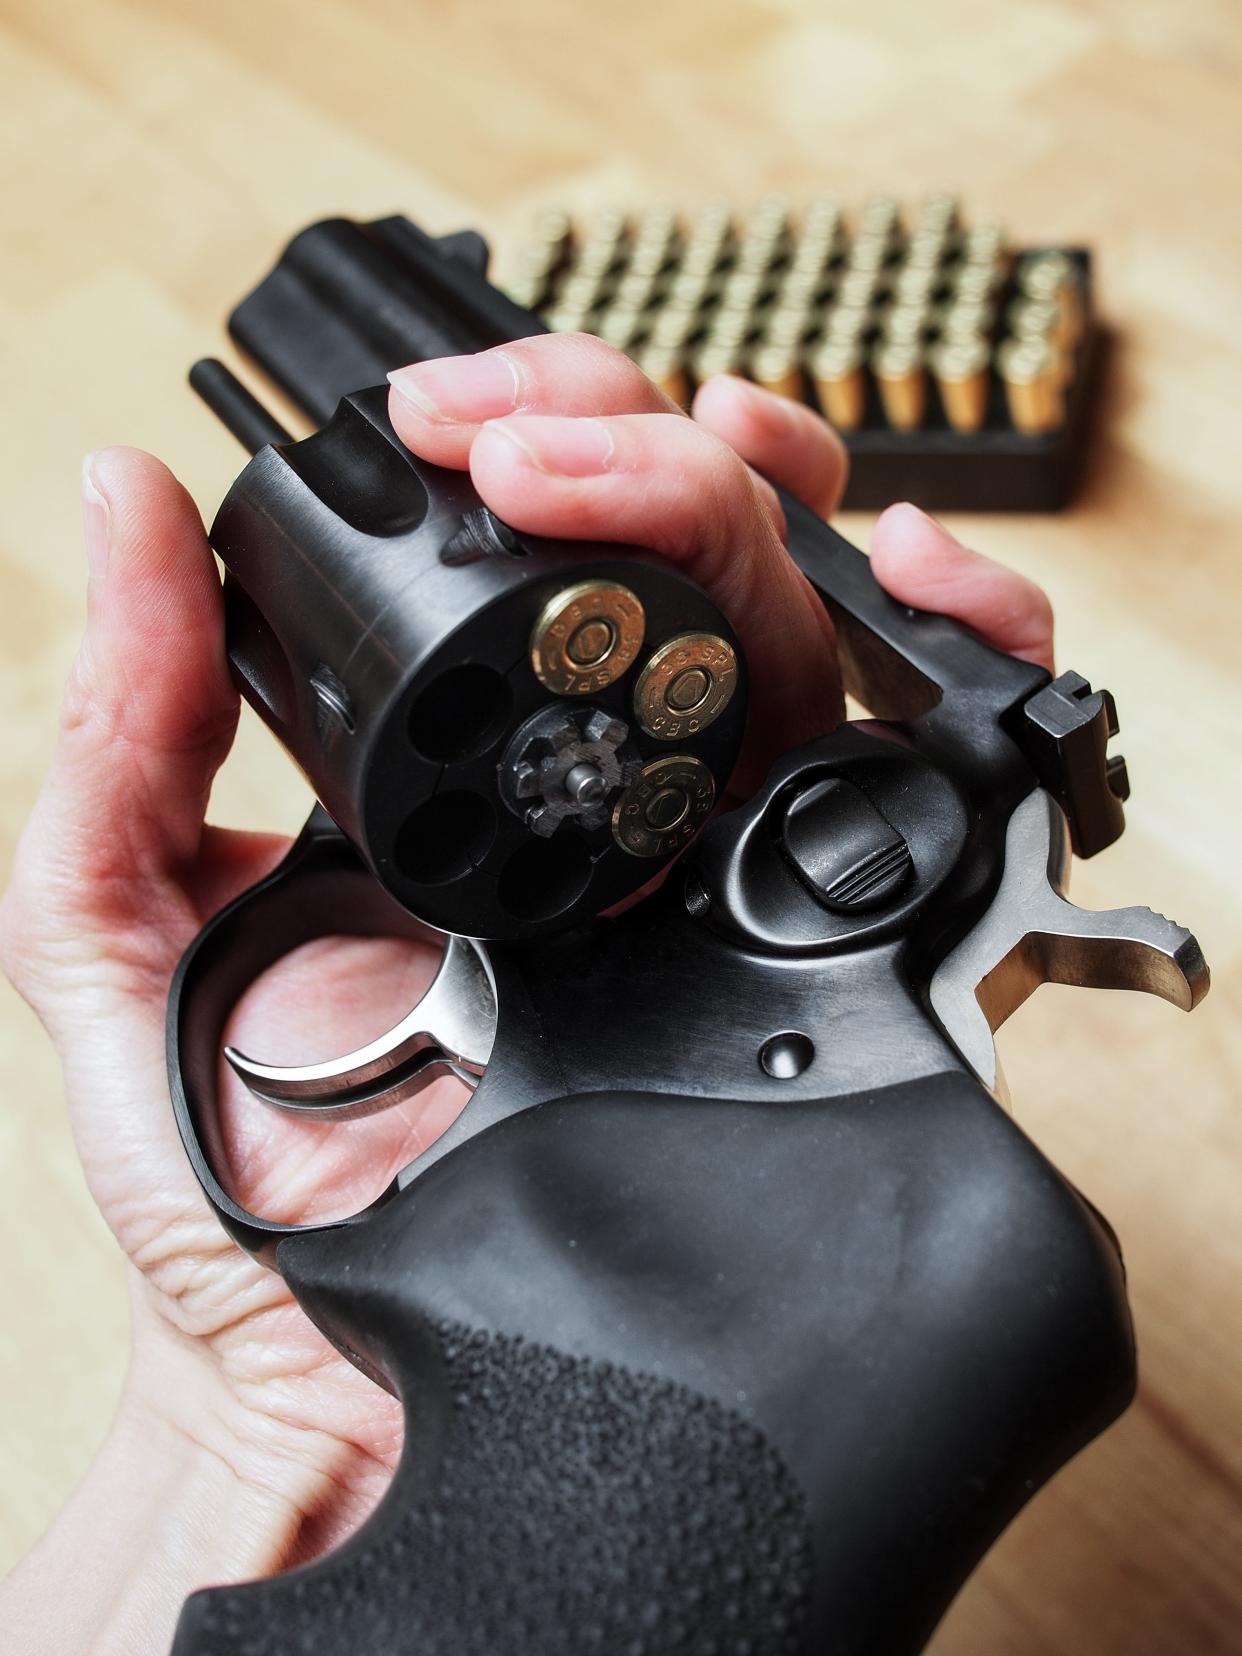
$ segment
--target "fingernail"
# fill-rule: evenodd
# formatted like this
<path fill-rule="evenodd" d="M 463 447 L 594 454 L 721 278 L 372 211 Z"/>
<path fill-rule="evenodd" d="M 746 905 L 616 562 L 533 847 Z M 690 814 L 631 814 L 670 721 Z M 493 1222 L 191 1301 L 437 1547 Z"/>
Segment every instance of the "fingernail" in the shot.
<path fill-rule="evenodd" d="M 793 428 L 796 419 L 791 402 L 787 398 L 775 395 L 752 382 L 736 376 L 722 376 L 729 380 L 731 387 L 737 388 L 734 394 L 739 394 L 750 406 L 753 412 L 768 425 L 769 429 L 784 433 Z"/>
<path fill-rule="evenodd" d="M 590 417 L 520 416 L 514 419 L 489 421 L 486 429 L 505 438 L 520 450 L 527 460 L 546 474 L 565 477 L 584 477 L 611 471 L 616 447 L 611 430 L 604 421 Z"/>
<path fill-rule="evenodd" d="M 912 502 L 903 502 L 906 509 L 917 514 L 920 518 L 933 525 L 946 536 L 953 539 L 952 533 L 946 526 L 941 519 L 931 512 L 918 506 Z"/>
<path fill-rule="evenodd" d="M 444 358 L 400 368 L 387 375 L 390 383 L 422 418 L 446 423 L 478 423 L 513 411 L 520 405 L 521 386 L 517 365 L 504 351 L 491 351 L 473 355 Z"/>
<path fill-rule="evenodd" d="M 85 542 L 89 573 L 92 579 L 102 579 L 107 572 L 110 534 L 110 514 L 107 500 L 95 482 L 92 468 L 95 456 L 89 453 L 82 463 L 82 495 Z"/>
<path fill-rule="evenodd" d="M 902 500 L 893 503 L 887 510 L 916 515 L 919 519 L 935 524 L 939 527 L 943 527 L 929 512 L 908 500 Z"/>

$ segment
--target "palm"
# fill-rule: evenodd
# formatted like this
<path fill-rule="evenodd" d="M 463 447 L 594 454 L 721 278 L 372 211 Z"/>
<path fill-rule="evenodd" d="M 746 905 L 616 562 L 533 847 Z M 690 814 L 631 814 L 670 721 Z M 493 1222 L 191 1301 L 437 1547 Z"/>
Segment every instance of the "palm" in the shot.
<path fill-rule="evenodd" d="M 151 1304 L 169 1323 L 209 1346 L 248 1405 L 357 1445 L 363 1456 L 390 1467 L 401 1440 L 395 1403 L 338 1356 L 299 1311 L 280 1279 L 244 1255 L 223 1233 L 202 1197 L 180 1144 L 167 1100 L 164 1041 L 167 983 L 181 952 L 220 903 L 265 876 L 284 849 L 276 840 L 207 829 L 198 859 L 185 875 L 132 889 L 136 909 L 113 916 L 96 941 L 88 984 L 79 985 L 77 1035 L 66 1051 L 66 1073 L 74 1130 L 89 1183 L 110 1226 L 149 1286 Z M 237 1196 L 265 1216 L 294 1224 L 349 1213 L 363 1206 L 453 1119 L 465 1096 L 459 1082 L 440 1080 L 403 1105 L 360 1121 L 329 1125 L 305 1123 L 255 1102 L 222 1064 L 220 1089 L 225 1142 Z M 242 1000 L 228 1034 L 243 1049 L 276 1061 L 316 1059 L 343 1052 L 384 1027 L 417 1001 L 435 969 L 438 954 L 431 947 L 383 940 L 326 939 L 304 948 L 264 976 Z M 134 1107 L 139 1088 L 148 1107 Z"/>

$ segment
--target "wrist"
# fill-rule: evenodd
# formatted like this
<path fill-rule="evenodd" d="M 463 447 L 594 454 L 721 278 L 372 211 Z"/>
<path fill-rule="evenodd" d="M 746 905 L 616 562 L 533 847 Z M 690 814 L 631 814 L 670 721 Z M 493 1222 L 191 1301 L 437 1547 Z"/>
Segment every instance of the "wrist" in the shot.
<path fill-rule="evenodd" d="M 0 1627 L 27 1656 L 166 1656 L 184 1599 L 199 1587 L 269 1575 L 299 1555 L 303 1525 L 327 1497 L 337 1445 L 255 1414 L 239 1403 L 210 1359 L 171 1329 L 142 1324 L 135 1313 L 134 1361 L 116 1416 L 99 1453 L 55 1523 L 0 1589 Z"/>

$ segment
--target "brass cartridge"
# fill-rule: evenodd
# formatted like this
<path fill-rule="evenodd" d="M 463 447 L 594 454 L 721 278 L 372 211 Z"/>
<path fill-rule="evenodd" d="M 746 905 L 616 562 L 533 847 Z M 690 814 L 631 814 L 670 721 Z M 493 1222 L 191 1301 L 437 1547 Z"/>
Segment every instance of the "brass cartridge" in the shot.
<path fill-rule="evenodd" d="M 1002 344 L 997 353 L 997 368 L 1006 388 L 1006 396 L 1011 421 L 1016 429 L 1027 435 L 1040 435 L 1059 428 L 1064 418 L 1063 386 L 1054 352 L 1046 341 L 1035 339 L 1009 339 Z"/>
<path fill-rule="evenodd" d="M 752 378 L 763 388 L 777 395 L 794 400 L 801 400 L 803 392 L 803 374 L 796 349 L 788 345 L 774 343 L 761 346 L 754 354 L 751 366 Z"/>
<path fill-rule="evenodd" d="M 907 431 L 917 429 L 923 422 L 926 399 L 926 379 L 921 350 L 914 344 L 881 341 L 871 355 L 871 367 L 880 395 L 886 418 L 890 426 L 897 430 Z"/>
<path fill-rule="evenodd" d="M 935 378 L 945 416 L 954 430 L 961 432 L 975 432 L 981 428 L 987 415 L 989 352 L 984 340 L 976 338 L 944 341 L 933 347 L 929 354 L 929 365 Z"/>
<path fill-rule="evenodd" d="M 810 371 L 822 412 L 831 424 L 841 431 L 851 431 L 861 425 L 864 417 L 866 397 L 865 360 L 863 348 L 856 338 L 829 339 L 816 350 L 810 361 Z"/>
<path fill-rule="evenodd" d="M 1017 282 L 1020 293 L 1034 302 L 1054 305 L 1058 313 L 1058 321 L 1055 333 L 1056 342 L 1064 351 L 1072 352 L 1081 338 L 1084 322 L 1082 299 L 1077 266 L 1066 254 L 1054 251 L 1023 260 L 1017 274 Z"/>
<path fill-rule="evenodd" d="M 668 348 L 655 343 L 646 345 L 638 357 L 639 365 L 650 380 L 670 399 L 684 409 L 689 407 L 691 399 L 690 383 L 683 352 L 676 348 Z"/>

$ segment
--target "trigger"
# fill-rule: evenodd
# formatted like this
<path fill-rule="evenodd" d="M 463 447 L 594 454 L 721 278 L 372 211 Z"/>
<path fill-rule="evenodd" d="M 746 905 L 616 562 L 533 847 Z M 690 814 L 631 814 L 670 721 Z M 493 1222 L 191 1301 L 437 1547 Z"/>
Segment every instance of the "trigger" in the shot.
<path fill-rule="evenodd" d="M 1133 907 L 1095 912 L 1082 909 L 1065 899 L 1069 862 L 1069 837 L 1065 816 L 1047 791 L 1036 789 L 1014 812 L 1007 832 L 1004 873 L 995 898 L 986 915 L 935 971 L 930 988 L 931 1005 L 944 1028 L 985 1085 L 996 1093 L 999 1083 L 993 1033 L 1044 981 L 1096 988 L 1123 988 L 1150 992 L 1188 1011 L 1205 996 L 1211 979 L 1198 942 L 1189 931 L 1148 908 Z"/>
<path fill-rule="evenodd" d="M 303 1117 L 338 1120 L 373 1113 L 408 1098 L 442 1075 L 451 1074 L 476 1087 L 490 1057 L 496 1029 L 496 992 L 483 949 L 471 940 L 450 936 L 437 975 L 420 1001 L 397 1025 L 375 1040 L 339 1058 L 308 1065 L 263 1064 L 228 1046 L 224 1057 L 254 1097 Z"/>

